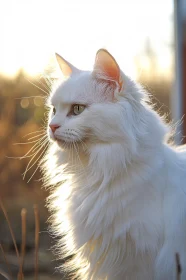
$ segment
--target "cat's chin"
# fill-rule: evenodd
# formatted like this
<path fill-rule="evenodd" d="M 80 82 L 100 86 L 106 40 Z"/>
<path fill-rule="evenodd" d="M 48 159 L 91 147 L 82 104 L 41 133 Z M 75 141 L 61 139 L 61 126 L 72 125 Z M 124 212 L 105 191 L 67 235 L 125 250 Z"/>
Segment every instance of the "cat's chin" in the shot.
<path fill-rule="evenodd" d="M 71 142 L 67 142 L 63 140 L 59 139 L 55 139 L 55 141 L 59 147 L 66 150 L 66 149 L 70 149 L 73 145 L 73 143 Z"/>
<path fill-rule="evenodd" d="M 69 142 L 59 139 L 55 139 L 55 141 L 59 147 L 63 150 L 75 150 L 79 152 L 81 150 L 85 151 L 83 150 L 85 150 L 85 146 L 82 146 L 81 142 L 79 141 L 67 141 Z"/>

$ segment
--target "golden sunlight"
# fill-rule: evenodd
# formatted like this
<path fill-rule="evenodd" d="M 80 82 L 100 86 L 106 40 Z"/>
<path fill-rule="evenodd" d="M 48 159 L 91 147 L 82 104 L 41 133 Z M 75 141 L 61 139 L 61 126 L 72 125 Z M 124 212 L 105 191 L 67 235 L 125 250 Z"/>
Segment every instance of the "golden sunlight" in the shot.
<path fill-rule="evenodd" d="M 90 69 L 93 65 L 95 53 L 99 48 L 104 47 L 108 49 L 120 63 L 122 69 L 130 75 L 135 76 L 136 72 L 135 58 L 143 53 L 147 36 L 152 40 L 152 47 L 160 61 L 159 68 L 167 69 L 171 65 L 169 59 L 165 60 L 161 52 L 166 39 L 168 45 L 172 39 L 172 34 L 170 18 L 173 12 L 173 2 L 169 0 L 162 1 L 160 0 L 154 1 L 150 0 L 132 1 L 123 0 L 108 1 L 102 0 L 97 6 L 96 1 L 84 1 L 86 0 L 72 1 L 59 0 L 53 1 L 40 1 L 8 0 L 1 3 L 0 20 L 1 36 L 0 59 L 0 72 L 9 75 L 14 75 L 21 68 L 30 75 L 35 75 L 43 72 L 45 67 L 55 52 L 58 52 L 73 64 L 82 69 Z M 141 59 L 141 68 L 148 68 L 147 60 Z M 170 55 L 171 51 L 169 46 L 168 52 Z M 160 11 L 159 7 L 161 1 L 161 9 Z"/>

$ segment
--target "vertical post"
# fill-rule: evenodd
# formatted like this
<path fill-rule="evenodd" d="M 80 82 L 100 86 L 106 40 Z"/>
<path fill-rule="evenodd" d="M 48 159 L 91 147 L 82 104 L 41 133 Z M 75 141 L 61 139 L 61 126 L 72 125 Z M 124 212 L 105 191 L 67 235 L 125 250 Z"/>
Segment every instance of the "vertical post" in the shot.
<path fill-rule="evenodd" d="M 174 88 L 172 94 L 171 104 L 172 116 L 175 122 L 179 121 L 182 117 L 183 112 L 182 101 L 182 49 L 182 32 L 181 15 L 180 17 L 181 11 L 180 12 L 181 7 L 180 2 L 179 0 L 174 0 L 174 29 L 175 57 L 175 75 Z M 180 144 L 181 142 L 182 135 L 183 131 L 182 124 L 181 127 L 179 126 L 177 131 L 176 132 L 176 139 L 175 137 L 176 144 Z"/>
<path fill-rule="evenodd" d="M 174 19 L 175 41 L 175 86 L 172 95 L 172 114 L 174 121 L 179 122 L 181 120 L 184 122 L 178 126 L 176 133 L 176 138 L 175 140 L 177 144 L 186 143 L 186 138 L 183 138 L 183 136 L 186 136 L 186 36 L 183 36 L 186 32 L 184 27 L 186 22 L 186 0 L 174 0 Z"/>
<path fill-rule="evenodd" d="M 184 5 L 185 5 L 183 12 L 184 10 L 183 25 L 183 72 L 182 76 L 183 80 L 183 113 L 184 117 L 183 128 L 183 135 L 184 137 L 183 142 L 186 143 L 186 111 L 186 1 L 184 1 Z"/>

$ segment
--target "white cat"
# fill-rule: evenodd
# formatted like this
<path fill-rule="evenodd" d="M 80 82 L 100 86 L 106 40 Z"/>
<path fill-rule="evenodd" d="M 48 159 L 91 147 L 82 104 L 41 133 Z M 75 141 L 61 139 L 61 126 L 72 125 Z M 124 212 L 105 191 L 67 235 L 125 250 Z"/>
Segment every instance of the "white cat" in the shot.
<path fill-rule="evenodd" d="M 56 235 L 61 237 L 58 247 L 59 251 L 65 256 L 75 255 L 65 265 L 65 269 L 74 270 L 76 276 L 83 280 L 176 280 L 176 267 L 175 254 L 179 253 L 182 269 L 181 279 L 186 280 L 186 150 L 171 146 L 167 142 L 170 128 L 154 110 L 148 105 L 148 95 L 139 85 L 123 74 L 115 60 L 106 50 L 100 49 L 97 53 L 93 71 L 80 71 L 58 55 L 56 56 L 63 75 L 69 77 L 52 92 L 49 101 L 52 107 L 48 132 L 52 142 L 48 153 L 44 161 L 45 183 L 52 187 L 52 193 L 49 199 L 49 207 L 53 212 L 53 226 Z"/>

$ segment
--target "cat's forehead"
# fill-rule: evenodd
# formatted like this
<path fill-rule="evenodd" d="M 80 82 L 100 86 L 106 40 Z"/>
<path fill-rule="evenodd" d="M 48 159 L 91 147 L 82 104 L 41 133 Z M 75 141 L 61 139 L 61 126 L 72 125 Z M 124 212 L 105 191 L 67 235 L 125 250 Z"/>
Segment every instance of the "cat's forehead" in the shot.
<path fill-rule="evenodd" d="M 52 96 L 50 101 L 54 104 L 62 103 L 67 104 L 80 103 L 85 104 L 89 104 L 102 102 L 105 100 L 104 89 L 104 88 L 99 82 L 92 78 L 91 72 L 88 72 L 82 71 L 82 73 L 73 77 L 71 77 L 60 85 L 59 86 L 55 91 Z"/>

